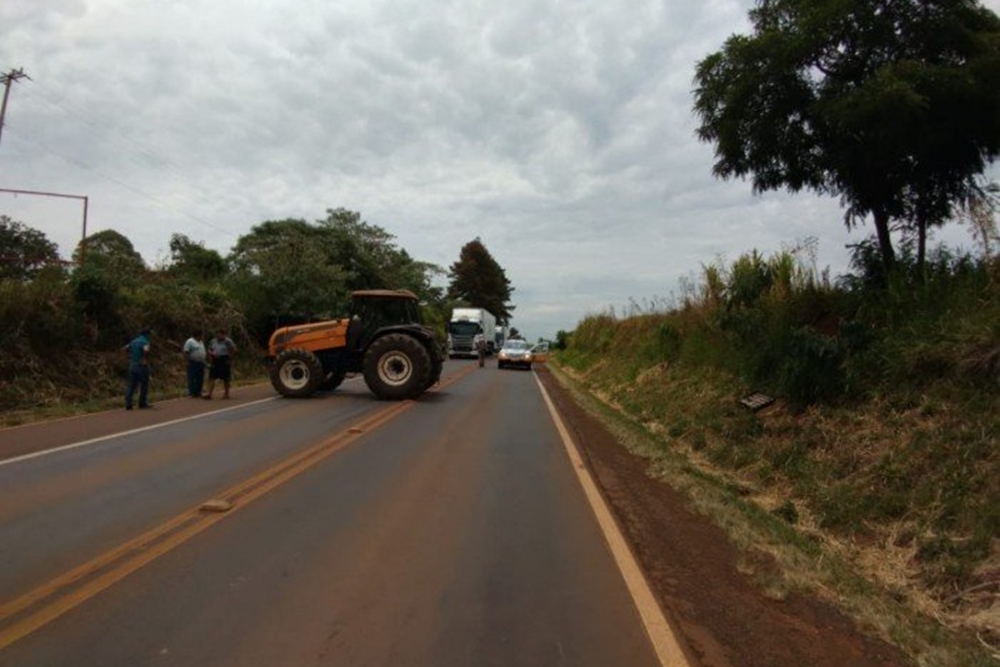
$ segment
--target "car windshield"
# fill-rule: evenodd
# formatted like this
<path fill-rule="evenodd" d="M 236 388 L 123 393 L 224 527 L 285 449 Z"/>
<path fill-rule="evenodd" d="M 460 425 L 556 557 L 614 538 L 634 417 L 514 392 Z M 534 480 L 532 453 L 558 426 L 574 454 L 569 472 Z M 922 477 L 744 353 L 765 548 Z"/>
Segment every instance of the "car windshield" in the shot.
<path fill-rule="evenodd" d="M 514 351 L 523 351 L 529 349 L 529 346 L 527 342 L 522 340 L 511 340 L 504 345 L 504 349 Z"/>

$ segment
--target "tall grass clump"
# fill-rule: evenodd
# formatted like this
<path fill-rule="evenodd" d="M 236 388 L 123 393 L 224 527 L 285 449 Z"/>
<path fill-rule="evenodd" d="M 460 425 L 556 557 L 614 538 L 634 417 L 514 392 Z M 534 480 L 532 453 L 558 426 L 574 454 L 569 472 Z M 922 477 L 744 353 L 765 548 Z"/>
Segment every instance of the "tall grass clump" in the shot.
<path fill-rule="evenodd" d="M 721 303 L 715 312 L 715 322 L 725 335 L 734 359 L 734 370 L 748 383 L 763 390 L 782 395 L 797 410 L 821 400 L 834 400 L 843 390 L 843 364 L 847 349 L 836 336 L 838 324 L 838 294 L 790 251 L 784 251 L 766 259 L 755 252 L 742 256 L 728 267 L 717 266 L 715 270 L 724 278 Z"/>
<path fill-rule="evenodd" d="M 868 244 L 863 244 L 855 250 L 853 266 L 856 271 L 840 281 L 849 303 L 850 325 L 864 340 L 849 371 L 860 389 L 906 386 L 917 390 L 945 380 L 964 386 L 996 389 L 1000 380 L 998 361 L 1000 348 L 1000 258 L 976 259 L 967 254 L 955 253 L 939 247 L 922 268 L 917 265 L 908 248 L 904 249 L 898 270 L 886 280 L 886 286 L 880 289 L 875 286 L 882 278 L 872 255 L 874 249 Z"/>

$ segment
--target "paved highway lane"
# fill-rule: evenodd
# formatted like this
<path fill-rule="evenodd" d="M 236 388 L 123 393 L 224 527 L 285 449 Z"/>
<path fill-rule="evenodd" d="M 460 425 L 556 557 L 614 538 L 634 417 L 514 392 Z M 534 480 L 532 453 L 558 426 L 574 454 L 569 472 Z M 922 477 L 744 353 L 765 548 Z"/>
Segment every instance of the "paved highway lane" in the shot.
<path fill-rule="evenodd" d="M 631 665 L 660 665 L 629 593 L 573 471 L 532 373 L 475 368 L 474 363 L 448 362 L 443 385 L 417 402 L 375 402 L 360 382 L 312 401 L 275 400 L 0 466 L 0 647 L 0 665 Z M 205 499 L 228 494 L 234 509 L 219 513 L 191 511 Z M 156 533 L 145 541 L 135 540 L 145 530 Z"/>

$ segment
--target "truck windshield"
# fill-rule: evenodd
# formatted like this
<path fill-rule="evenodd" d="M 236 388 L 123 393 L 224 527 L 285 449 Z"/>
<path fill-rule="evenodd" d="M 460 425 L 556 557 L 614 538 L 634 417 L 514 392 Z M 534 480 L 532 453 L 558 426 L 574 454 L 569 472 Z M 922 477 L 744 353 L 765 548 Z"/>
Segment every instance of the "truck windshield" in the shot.
<path fill-rule="evenodd" d="M 448 326 L 449 333 L 462 336 L 472 336 L 483 332 L 479 324 L 480 323 L 468 321 L 460 321 L 456 322 L 450 322 Z"/>

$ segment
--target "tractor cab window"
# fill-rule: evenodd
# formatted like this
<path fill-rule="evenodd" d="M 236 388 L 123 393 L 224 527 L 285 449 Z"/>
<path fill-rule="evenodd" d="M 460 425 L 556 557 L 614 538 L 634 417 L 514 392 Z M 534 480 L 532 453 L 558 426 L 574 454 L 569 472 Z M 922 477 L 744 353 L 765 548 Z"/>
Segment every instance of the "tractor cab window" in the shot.
<path fill-rule="evenodd" d="M 407 323 L 423 324 L 423 321 L 420 308 L 418 302 L 409 300 L 405 301 L 408 316 Z"/>
<path fill-rule="evenodd" d="M 408 324 L 420 321 L 416 303 L 409 299 L 389 298 L 377 298 L 356 299 L 352 305 L 352 316 L 356 316 L 370 325 L 374 324 L 379 327 L 400 324 Z"/>

